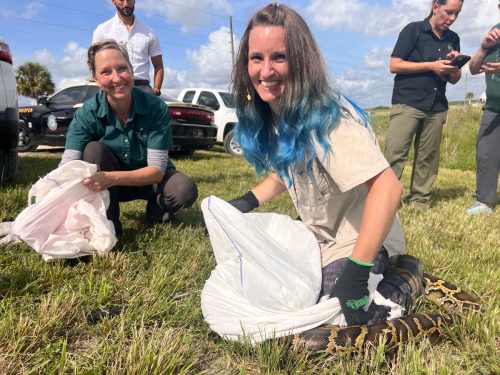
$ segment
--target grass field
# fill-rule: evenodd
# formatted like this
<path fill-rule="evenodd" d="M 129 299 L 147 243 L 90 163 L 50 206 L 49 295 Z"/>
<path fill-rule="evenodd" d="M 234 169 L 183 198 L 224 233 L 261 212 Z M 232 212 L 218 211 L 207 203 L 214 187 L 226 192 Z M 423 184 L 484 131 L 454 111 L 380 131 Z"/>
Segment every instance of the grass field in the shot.
<path fill-rule="evenodd" d="M 225 155 L 221 149 L 208 152 L 196 152 L 193 158 L 176 160 L 177 168 L 193 177 L 199 185 L 200 198 L 193 208 L 181 213 L 171 225 L 144 226 L 144 202 L 124 203 L 122 213 L 125 235 L 109 256 L 87 260 L 47 264 L 25 244 L 0 248 L 0 373 L 59 374 L 195 374 L 349 374 L 489 374 L 500 373 L 500 250 L 500 210 L 487 217 L 468 217 L 463 210 L 471 203 L 475 185 L 474 162 L 475 135 L 480 115 L 479 109 L 458 109 L 452 110 L 445 130 L 442 148 L 442 167 L 434 189 L 433 208 L 421 213 L 403 204 L 400 213 L 410 253 L 422 259 L 427 271 L 455 283 L 478 297 L 483 305 L 482 312 L 469 317 L 452 329 L 445 340 L 433 346 L 427 341 L 402 347 L 396 354 L 386 355 L 380 350 L 370 350 L 351 355 L 320 356 L 292 350 L 282 343 L 268 342 L 254 348 L 246 344 L 226 342 L 209 330 L 203 320 L 200 308 L 200 292 L 215 263 L 200 209 L 201 199 L 211 194 L 227 199 L 239 196 L 260 181 L 245 161 Z M 18 178 L 0 188 L 0 217 L 15 216 L 26 206 L 27 191 L 36 180 L 57 166 L 61 152 L 37 152 L 22 155 Z M 124 314 L 89 325 L 85 317 L 93 309 L 113 305 L 125 306 Z M 285 194 L 258 210 L 295 215 L 291 202 Z M 383 144 L 388 113 L 373 113 L 374 124 Z M 412 311 L 427 311 L 435 308 L 420 298 Z M 402 180 L 408 185 L 408 167 Z"/>

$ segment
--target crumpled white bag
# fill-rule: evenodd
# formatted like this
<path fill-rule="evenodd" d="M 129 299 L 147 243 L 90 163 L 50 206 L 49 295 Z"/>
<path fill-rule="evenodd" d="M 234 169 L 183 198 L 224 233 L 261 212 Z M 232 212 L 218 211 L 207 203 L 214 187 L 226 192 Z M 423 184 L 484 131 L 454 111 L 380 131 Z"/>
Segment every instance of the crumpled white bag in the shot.
<path fill-rule="evenodd" d="M 83 161 L 75 160 L 67 163 L 49 173 L 33 185 L 28 194 L 28 206 L 20 213 L 12 224 L 11 237 L 21 239 L 41 255 L 45 261 L 77 257 L 94 254 L 102 255 L 109 252 L 117 242 L 113 224 L 106 218 L 106 210 L 109 205 L 109 194 L 107 190 L 99 192 L 93 192 L 81 183 L 84 179 L 91 176 L 97 172 L 97 166 Z"/>
<path fill-rule="evenodd" d="M 228 203 L 213 196 L 204 199 L 201 206 L 216 260 L 217 265 L 206 282 L 201 294 L 201 306 L 204 318 L 212 330 L 228 340 L 248 339 L 253 343 L 302 332 L 326 323 L 340 325 L 346 325 L 337 297 L 318 302 L 322 276 L 319 246 L 314 235 L 302 222 L 294 220 L 287 216 L 271 213 L 242 213 Z M 383 276 L 371 274 L 369 281 L 370 299 L 366 306 L 373 300 L 378 304 L 391 307 L 391 318 L 400 317 L 403 309 L 378 293 L 375 289 Z"/>

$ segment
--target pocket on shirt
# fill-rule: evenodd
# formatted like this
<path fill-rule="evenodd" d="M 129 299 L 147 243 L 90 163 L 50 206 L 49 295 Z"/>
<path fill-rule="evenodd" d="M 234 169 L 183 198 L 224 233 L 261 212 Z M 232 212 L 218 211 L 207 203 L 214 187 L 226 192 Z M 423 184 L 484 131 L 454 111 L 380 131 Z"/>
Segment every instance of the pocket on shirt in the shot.
<path fill-rule="evenodd" d="M 309 174 L 306 170 L 296 170 L 293 179 L 297 201 L 299 207 L 316 207 L 325 203 L 333 194 L 340 193 L 340 190 L 333 181 L 324 168 L 319 166 L 317 160 L 313 161 Z"/>
<path fill-rule="evenodd" d="M 136 136 L 139 140 L 139 141 L 145 145 L 147 145 L 148 135 L 149 137 L 149 132 L 141 130 L 135 132 Z"/>

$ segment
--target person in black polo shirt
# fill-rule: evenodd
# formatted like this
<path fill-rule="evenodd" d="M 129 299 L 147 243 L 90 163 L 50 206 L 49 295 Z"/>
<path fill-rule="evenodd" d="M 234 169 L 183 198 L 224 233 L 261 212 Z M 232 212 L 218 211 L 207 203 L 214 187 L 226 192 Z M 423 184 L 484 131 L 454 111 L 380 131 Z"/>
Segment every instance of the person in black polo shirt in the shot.
<path fill-rule="evenodd" d="M 430 15 L 422 21 L 410 23 L 401 31 L 391 56 L 390 65 L 390 73 L 396 73 L 392 99 L 392 107 L 384 154 L 397 176 L 401 177 L 411 144 L 414 139 L 414 159 L 409 194 L 405 201 L 425 210 L 430 206 L 430 193 L 431 187 L 437 176 L 439 164 L 439 149 L 443 124 L 446 120 L 448 105 L 445 93 L 447 83 L 456 84 L 461 77 L 461 70 L 450 64 L 450 60 L 460 54 L 460 41 L 458 35 L 449 29 L 459 15 L 463 4 L 463 0 L 437 0 L 433 3 Z"/>
<path fill-rule="evenodd" d="M 67 132 L 65 149 L 60 165 L 72 160 L 83 160 L 97 165 L 100 170 L 96 174 L 83 180 L 83 184 L 93 191 L 109 190 L 110 201 L 106 217 L 113 222 L 117 236 L 122 234 L 119 202 L 141 199 L 147 201 L 146 214 L 146 221 L 163 223 L 173 219 L 181 209 L 191 206 L 197 198 L 197 188 L 194 181 L 175 169 L 169 158 L 168 151 L 172 144 L 172 136 L 167 105 L 160 99 L 133 86 L 133 77 L 132 68 L 126 48 L 113 40 L 104 40 L 91 46 L 88 51 L 88 62 L 93 78 L 101 90 L 98 94 L 84 103 L 82 107 L 77 110 Z"/>

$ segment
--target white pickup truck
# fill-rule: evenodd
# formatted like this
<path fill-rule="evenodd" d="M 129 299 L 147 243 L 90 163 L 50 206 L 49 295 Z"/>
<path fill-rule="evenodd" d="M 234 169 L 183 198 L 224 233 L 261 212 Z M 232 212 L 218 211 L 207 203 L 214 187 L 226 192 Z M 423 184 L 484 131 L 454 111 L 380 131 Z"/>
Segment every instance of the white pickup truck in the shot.
<path fill-rule="evenodd" d="M 226 91 L 222 90 L 199 88 L 188 88 L 182 90 L 176 99 L 185 103 L 189 103 L 207 106 L 214 110 L 215 118 L 214 122 L 217 127 L 217 142 L 223 144 L 225 152 L 234 156 L 242 156 L 243 152 L 237 143 L 233 139 L 235 125 L 238 121 L 233 102 L 232 94 Z"/>

